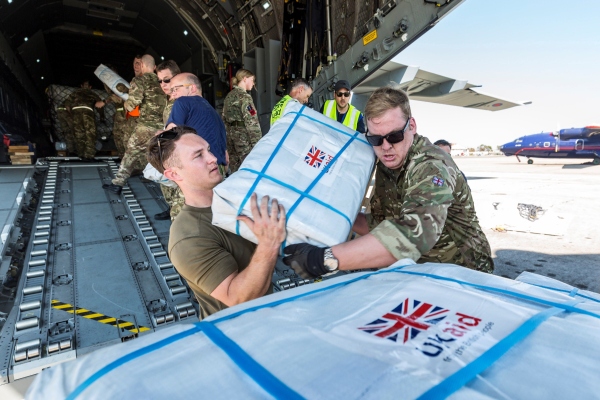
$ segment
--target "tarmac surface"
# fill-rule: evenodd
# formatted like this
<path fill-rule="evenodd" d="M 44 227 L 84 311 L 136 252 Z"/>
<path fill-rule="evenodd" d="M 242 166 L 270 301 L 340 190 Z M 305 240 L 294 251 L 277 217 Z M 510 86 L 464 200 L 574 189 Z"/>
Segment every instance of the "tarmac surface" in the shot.
<path fill-rule="evenodd" d="M 515 279 L 521 272 L 526 271 L 550 277 L 581 289 L 600 292 L 600 165 L 593 165 L 590 160 L 554 159 L 534 158 L 534 164 L 528 165 L 523 157 L 519 163 L 515 157 L 493 156 L 482 157 L 455 157 L 455 162 L 467 177 L 473 196 L 478 217 L 492 249 L 495 265 L 494 274 Z"/>

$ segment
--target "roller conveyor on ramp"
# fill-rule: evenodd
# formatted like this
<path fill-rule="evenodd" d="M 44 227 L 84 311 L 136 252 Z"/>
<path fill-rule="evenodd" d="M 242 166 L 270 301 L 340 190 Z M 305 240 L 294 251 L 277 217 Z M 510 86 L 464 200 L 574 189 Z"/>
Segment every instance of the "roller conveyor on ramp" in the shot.
<path fill-rule="evenodd" d="M 0 167 L 0 220 L 2 233 L 0 313 L 0 384 L 5 384 L 37 373 L 42 369 L 118 342 L 128 340 L 183 320 L 197 320 L 198 307 L 193 295 L 167 258 L 167 247 L 170 221 L 157 221 L 150 217 L 166 208 L 158 185 L 141 181 L 140 177 L 132 177 L 120 196 L 102 190 L 102 184 L 110 181 L 117 170 L 117 164 L 110 158 L 89 164 L 56 157 L 25 168 Z"/>

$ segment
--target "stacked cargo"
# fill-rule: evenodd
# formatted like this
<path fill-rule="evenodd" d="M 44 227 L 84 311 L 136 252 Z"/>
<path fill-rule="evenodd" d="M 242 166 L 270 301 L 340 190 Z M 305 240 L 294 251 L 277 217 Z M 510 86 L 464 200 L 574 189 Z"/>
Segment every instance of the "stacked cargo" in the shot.
<path fill-rule="evenodd" d="M 401 260 L 387 269 L 350 274 L 273 294 L 223 310 L 195 324 L 180 324 L 125 343 L 120 343 L 76 360 L 44 369 L 25 395 L 27 399 L 102 398 L 195 398 L 200 392 L 203 398 L 366 399 L 569 399 L 598 399 L 600 369 L 598 336 L 600 332 L 600 296 L 542 276 L 531 274 L 512 280 L 448 264 L 431 263 L 416 264 L 411 260 Z"/>
<path fill-rule="evenodd" d="M 34 154 L 27 145 L 17 145 L 15 146 L 9 146 L 9 154 L 11 161 L 13 165 L 32 165 L 32 157 Z"/>

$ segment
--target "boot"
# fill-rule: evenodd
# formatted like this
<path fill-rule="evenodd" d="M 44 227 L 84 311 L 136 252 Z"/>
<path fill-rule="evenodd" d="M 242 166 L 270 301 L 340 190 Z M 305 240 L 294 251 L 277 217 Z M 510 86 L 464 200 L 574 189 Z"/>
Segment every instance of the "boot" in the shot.
<path fill-rule="evenodd" d="M 118 195 L 120 195 L 123 187 L 121 186 L 110 183 L 111 184 L 103 184 L 102 187 L 104 189 L 114 193 Z"/>
<path fill-rule="evenodd" d="M 170 218 L 170 208 L 160 213 L 154 215 L 154 218 L 157 220 L 169 220 Z"/>

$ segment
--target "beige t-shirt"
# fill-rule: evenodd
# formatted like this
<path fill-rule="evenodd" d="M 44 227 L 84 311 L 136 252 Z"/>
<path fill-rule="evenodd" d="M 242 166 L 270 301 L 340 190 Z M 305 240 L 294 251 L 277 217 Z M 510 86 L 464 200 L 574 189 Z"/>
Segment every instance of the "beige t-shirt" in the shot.
<path fill-rule="evenodd" d="M 201 309 L 200 320 L 220 310 L 227 308 L 228 306 L 209 295 L 233 272 L 240 272 L 248 266 L 257 245 L 239 236 L 212 225 L 212 208 L 200 208 L 184 205 L 180 213 L 171 225 L 169 244 L 169 257 L 178 272 L 187 282 L 189 286 L 194 292 Z"/>

